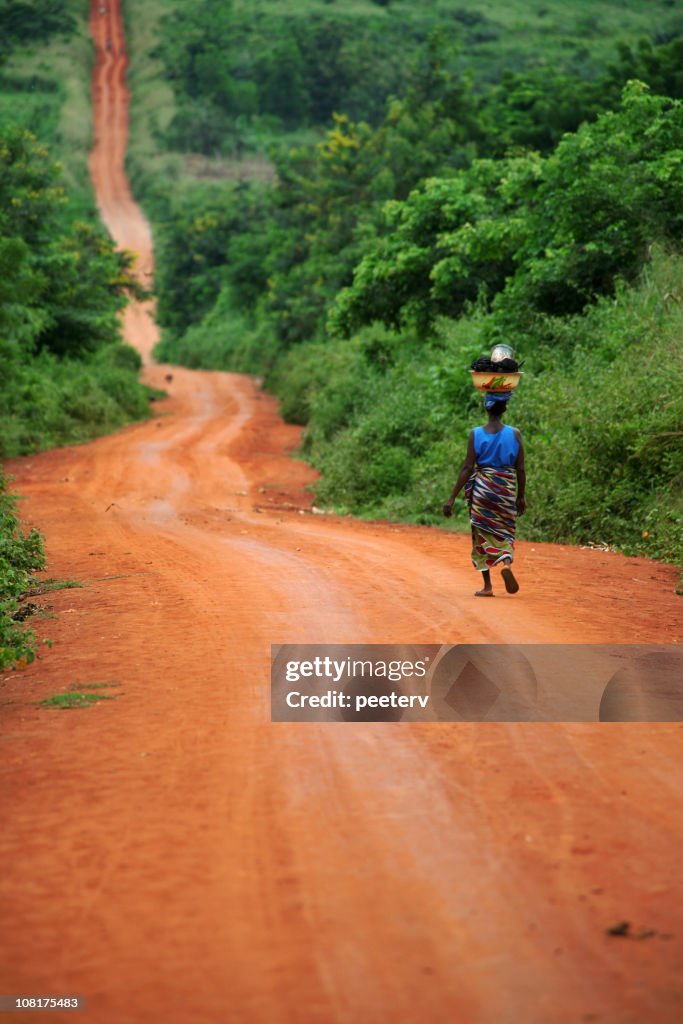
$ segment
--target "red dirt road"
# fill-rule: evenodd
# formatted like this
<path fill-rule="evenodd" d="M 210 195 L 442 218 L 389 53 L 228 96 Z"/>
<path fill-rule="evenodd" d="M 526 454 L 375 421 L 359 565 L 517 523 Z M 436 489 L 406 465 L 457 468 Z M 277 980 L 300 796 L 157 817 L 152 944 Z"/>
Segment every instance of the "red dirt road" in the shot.
<path fill-rule="evenodd" d="M 289 456 L 299 432 L 279 422 L 274 403 L 244 376 L 172 369 L 173 380 L 156 418 L 90 444 L 12 462 L 24 516 L 46 532 L 51 576 L 80 579 L 88 586 L 43 597 L 58 615 L 36 626 L 55 643 L 38 664 L 1 678 L 2 777 L 0 993 L 85 995 L 85 1020 L 103 1024 L 508 1024 L 673 1023 L 683 1020 L 683 970 L 680 872 L 682 767 L 681 725 L 397 724 L 271 724 L 269 720 L 269 644 L 284 642 L 673 642 L 681 637 L 673 568 L 609 554 L 541 544 L 519 546 L 520 595 L 477 602 L 466 537 L 436 531 L 313 515 L 305 489 L 311 471 Z M 139 252 L 141 273 L 151 270 L 150 235 L 123 177 L 127 109 L 124 44 L 116 1 L 107 0 L 105 17 L 94 3 L 96 144 L 91 163 L 103 216 L 118 242 Z M 40 710 L 35 700 L 94 682 L 117 683 L 116 699 L 71 712 Z M 148 356 L 156 334 L 147 308 L 126 318 L 127 337 Z M 622 920 L 654 935 L 640 940 L 607 936 L 605 929 Z M 146 378 L 161 385 L 169 368 L 149 364 Z"/>

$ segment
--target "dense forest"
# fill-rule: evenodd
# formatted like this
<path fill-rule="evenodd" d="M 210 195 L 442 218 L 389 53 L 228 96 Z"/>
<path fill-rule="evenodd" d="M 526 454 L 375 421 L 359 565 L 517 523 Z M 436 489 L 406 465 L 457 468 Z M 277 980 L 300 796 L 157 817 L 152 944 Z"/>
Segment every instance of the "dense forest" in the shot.
<path fill-rule="evenodd" d="M 92 53 L 87 34 L 87 5 L 77 0 L 35 0 L 31 4 L 0 0 L 0 312 L 0 458 L 63 444 L 83 441 L 148 413 L 148 392 L 137 381 L 141 361 L 133 349 L 121 343 L 118 314 L 135 286 L 128 255 L 117 253 L 97 217 L 88 179 L 87 156 L 90 142 L 89 87 Z M 0 667 L 34 655 L 32 632 L 23 630 L 18 596 L 26 591 L 33 572 L 45 566 L 40 537 L 36 530 L 24 537 L 5 477 L 0 474 Z"/>
<path fill-rule="evenodd" d="M 131 171 L 138 192 L 154 218 L 158 250 L 158 311 L 164 334 L 158 356 L 192 366 L 239 369 L 264 375 L 288 419 L 306 425 L 304 453 L 322 473 L 316 500 L 340 511 L 435 524 L 481 402 L 466 373 L 471 361 L 499 340 L 510 342 L 524 363 L 525 376 L 510 415 L 527 437 L 530 499 L 521 534 L 531 538 L 607 545 L 672 561 L 683 554 L 683 361 L 681 351 L 683 148 L 683 21 L 671 4 L 549 4 L 530 12 L 528 5 L 405 4 L 327 3 L 150 2 L 147 22 L 130 17 L 136 102 Z M 151 127 L 139 116 L 153 94 L 158 103 Z"/>

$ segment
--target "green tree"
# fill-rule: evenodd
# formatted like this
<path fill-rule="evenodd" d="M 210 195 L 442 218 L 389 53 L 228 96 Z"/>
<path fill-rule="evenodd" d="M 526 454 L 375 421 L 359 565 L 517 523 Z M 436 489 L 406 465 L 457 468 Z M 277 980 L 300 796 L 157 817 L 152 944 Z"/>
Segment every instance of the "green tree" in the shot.
<path fill-rule="evenodd" d="M 127 294 L 138 290 L 131 273 L 131 257 L 115 251 L 112 243 L 100 228 L 78 222 L 64 229 L 58 212 L 65 197 L 59 181 L 60 167 L 50 162 L 46 149 L 27 131 L 11 125 L 0 137 L 0 266 L 6 270 L 0 288 L 6 298 L 0 318 L 6 344 L 13 344 L 26 353 L 46 349 L 60 356 L 90 351 L 120 338 L 116 314 L 125 304 Z"/>
<path fill-rule="evenodd" d="M 477 296 L 491 301 L 502 319 L 523 322 L 538 312 L 562 315 L 577 312 L 598 295 L 610 293 L 619 275 L 633 278 L 644 262 L 648 243 L 662 238 L 680 244 L 683 226 L 683 103 L 651 95 L 642 83 L 632 83 L 625 91 L 621 110 L 607 113 L 564 138 L 547 158 L 533 155 L 496 161 L 477 161 L 450 180 L 432 179 L 413 192 L 405 202 L 389 204 L 385 211 L 391 233 L 379 240 L 357 265 L 352 285 L 340 294 L 330 320 L 335 330 L 347 335 L 375 319 L 392 326 L 415 324 L 424 334 L 439 315 L 458 317 Z"/>
<path fill-rule="evenodd" d="M 651 95 L 645 85 L 635 82 L 625 88 L 621 110 L 604 113 L 596 122 L 584 125 L 573 135 L 567 135 L 543 164 L 542 177 L 528 207 L 528 232 L 515 257 L 518 269 L 497 303 L 497 309 L 524 321 L 527 309 L 561 315 L 578 311 L 601 294 L 611 294 L 618 278 L 634 279 L 647 258 L 648 244 L 660 240 L 679 245 L 683 237 L 683 102 Z"/>
<path fill-rule="evenodd" d="M 16 46 L 49 38 L 53 34 L 71 34 L 75 28 L 74 18 L 68 13 L 66 0 L 34 0 L 30 3 L 19 0 L 0 0 L 0 65 L 9 55 Z"/>

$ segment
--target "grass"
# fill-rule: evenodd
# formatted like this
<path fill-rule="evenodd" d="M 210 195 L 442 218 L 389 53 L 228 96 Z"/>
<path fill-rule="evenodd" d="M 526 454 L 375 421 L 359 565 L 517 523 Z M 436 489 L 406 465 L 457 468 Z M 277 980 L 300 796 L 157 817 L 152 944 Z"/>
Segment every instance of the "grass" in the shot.
<path fill-rule="evenodd" d="M 54 695 L 37 702 L 38 706 L 50 709 L 69 709 L 87 707 L 100 701 L 116 699 L 117 695 L 105 694 L 97 691 L 118 687 L 121 683 L 115 682 L 95 682 L 80 684 L 80 690 L 70 691 Z"/>
<path fill-rule="evenodd" d="M 39 706 L 50 709 L 69 709 L 87 707 L 95 703 L 105 700 L 112 700 L 116 698 L 112 695 L 108 695 L 95 693 L 87 693 L 76 691 L 71 691 L 61 694 L 57 694 L 53 696 L 37 702 Z"/>
<path fill-rule="evenodd" d="M 84 584 L 75 580 L 58 580 L 53 578 L 49 578 L 40 581 L 37 586 L 33 587 L 25 593 L 25 597 L 30 597 L 41 596 L 47 593 L 65 589 L 83 588 Z"/>

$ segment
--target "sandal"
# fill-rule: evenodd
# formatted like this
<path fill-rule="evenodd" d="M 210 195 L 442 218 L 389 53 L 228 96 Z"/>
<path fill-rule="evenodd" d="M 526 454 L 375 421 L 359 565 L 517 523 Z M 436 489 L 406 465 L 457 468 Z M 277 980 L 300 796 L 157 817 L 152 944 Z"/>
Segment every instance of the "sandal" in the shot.
<path fill-rule="evenodd" d="M 501 570 L 501 575 L 505 585 L 506 591 L 511 594 L 515 594 L 520 590 L 519 585 L 512 571 L 509 567 L 506 567 Z"/>

